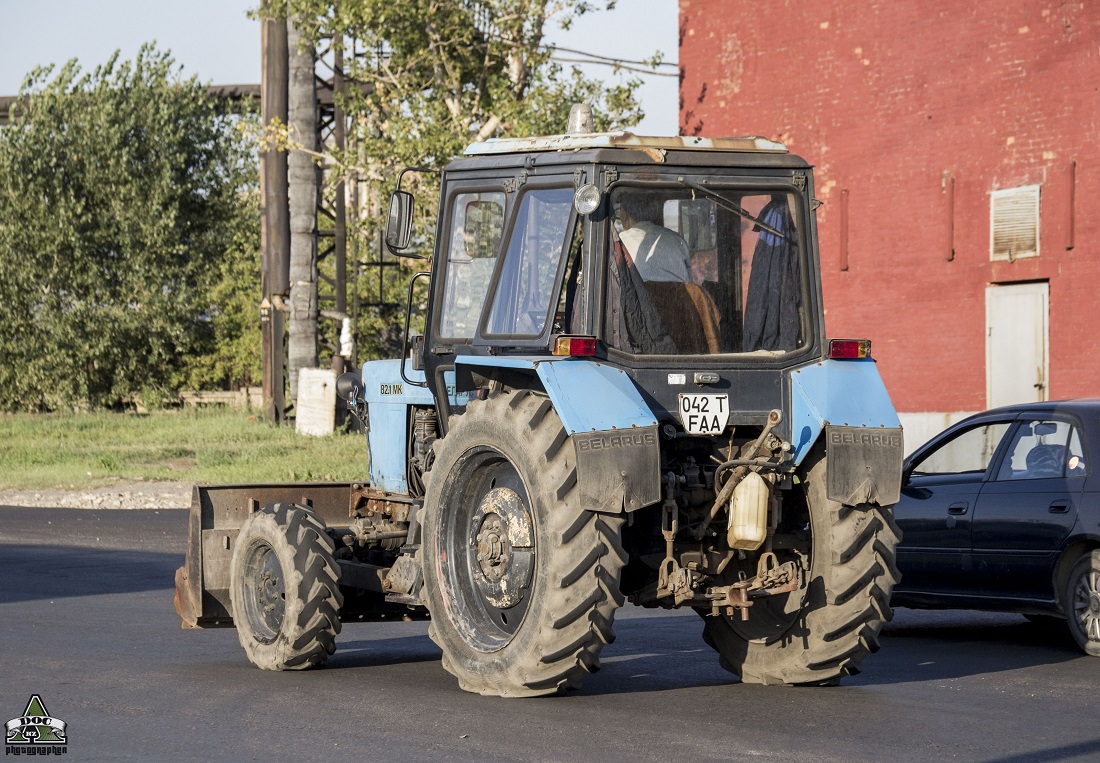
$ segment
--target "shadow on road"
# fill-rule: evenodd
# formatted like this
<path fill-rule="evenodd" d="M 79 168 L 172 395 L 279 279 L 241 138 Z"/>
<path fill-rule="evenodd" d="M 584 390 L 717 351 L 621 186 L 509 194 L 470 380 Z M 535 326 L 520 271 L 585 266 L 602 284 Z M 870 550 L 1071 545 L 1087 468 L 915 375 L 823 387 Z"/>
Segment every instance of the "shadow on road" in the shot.
<path fill-rule="evenodd" d="M 588 695 L 659 692 L 701 687 L 719 686 L 737 683 L 739 679 L 719 666 L 718 655 L 702 641 L 703 622 L 696 614 L 687 611 L 649 614 L 653 610 L 638 610 L 627 607 L 615 622 L 616 642 L 603 650 L 601 657 L 602 668 L 597 680 L 587 680 L 580 693 Z M 648 614 L 635 614 L 644 611 Z"/>
<path fill-rule="evenodd" d="M 1040 750 L 989 759 L 983 763 L 1055 763 L 1060 761 L 1079 760 L 1097 760 L 1100 756 L 1100 738 L 1085 742 L 1071 744 Z"/>
<path fill-rule="evenodd" d="M 737 679 L 719 666 L 717 656 L 700 638 L 701 622 L 693 615 L 689 617 L 660 615 L 649 617 L 625 617 L 615 622 L 616 642 L 603 649 L 599 674 L 586 680 L 580 694 L 594 695 L 665 691 L 736 683 Z M 442 652 L 425 633 L 426 623 L 396 623 L 348 623 L 338 639 L 336 652 L 326 665 L 328 670 L 383 667 L 392 665 L 439 661 Z"/>
<path fill-rule="evenodd" d="M 1019 616 L 961 612 L 957 613 L 911 613 L 884 633 L 881 650 L 865 660 L 863 673 L 843 679 L 842 686 L 855 687 L 933 681 L 1009 671 L 1076 660 L 1083 657 L 1061 623 L 1045 625 L 1029 623 Z M 680 613 L 636 615 L 628 608 L 615 624 L 617 640 L 602 651 L 600 675 L 585 681 L 581 694 L 588 695 L 659 692 L 737 684 L 739 679 L 719 666 L 717 654 L 701 640 L 701 623 L 697 617 Z M 328 669 L 368 668 L 437 661 L 442 653 L 424 632 L 426 623 L 347 623 Z"/>
<path fill-rule="evenodd" d="M 844 679 L 841 686 L 887 685 L 960 678 L 1084 660 L 1091 668 L 1092 662 L 1085 658 L 1068 632 L 1064 622 L 1032 623 L 1017 615 L 974 612 L 930 612 L 900 610 L 894 622 L 883 632 L 880 652 L 869 656 L 863 664 L 864 672 Z M 719 666 L 717 654 L 701 640 L 702 624 L 696 616 L 679 614 L 625 617 L 616 620 L 617 642 L 603 651 L 603 668 L 599 682 L 586 682 L 583 693 L 651 692 L 737 683 L 738 679 Z"/>
<path fill-rule="evenodd" d="M 1067 662 L 1081 658 L 1082 654 L 1062 621 L 1031 623 L 1019 615 L 968 611 L 947 612 L 898 609 L 894 621 L 886 627 L 881 638 L 882 649 L 865 664 L 866 672 L 844 683 L 885 684 L 957 678 Z"/>
<path fill-rule="evenodd" d="M 365 639 L 346 641 L 337 639 L 337 651 L 327 663 L 328 669 L 375 667 L 400 664 L 440 661 L 441 651 L 415 624 L 409 623 L 390 627 L 397 628 L 404 627 L 409 629 L 409 634 L 404 636 L 399 635 L 391 638 Z M 356 629 L 376 627 L 374 623 L 356 625 Z M 400 633 L 399 629 L 388 632 Z"/>
<path fill-rule="evenodd" d="M 172 588 L 174 572 L 183 562 L 181 554 L 77 547 L 4 544 L 0 546 L 0 578 L 6 582 L 0 588 L 0 603 L 9 603 L 82 596 L 124 593 Z"/>

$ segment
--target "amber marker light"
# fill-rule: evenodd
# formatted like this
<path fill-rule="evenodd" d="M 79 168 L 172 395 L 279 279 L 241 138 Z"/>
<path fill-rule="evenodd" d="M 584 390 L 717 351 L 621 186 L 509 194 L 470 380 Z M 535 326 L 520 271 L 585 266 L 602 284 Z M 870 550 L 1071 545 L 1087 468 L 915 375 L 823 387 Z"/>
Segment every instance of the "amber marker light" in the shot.
<path fill-rule="evenodd" d="M 829 341 L 829 347 L 828 358 L 833 359 L 865 359 L 871 357 L 870 353 L 871 343 L 870 339 L 833 339 Z"/>
<path fill-rule="evenodd" d="M 558 336 L 555 340 L 552 354 L 556 356 L 572 356 L 576 357 L 593 356 L 596 354 L 596 341 L 595 337 L 582 336 Z"/>

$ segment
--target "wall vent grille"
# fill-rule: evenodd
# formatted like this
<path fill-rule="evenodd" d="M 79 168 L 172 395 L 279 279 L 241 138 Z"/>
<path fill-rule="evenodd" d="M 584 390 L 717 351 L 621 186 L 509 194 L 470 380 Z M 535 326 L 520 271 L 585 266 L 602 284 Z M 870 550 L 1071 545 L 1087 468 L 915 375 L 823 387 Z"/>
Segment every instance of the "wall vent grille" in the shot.
<path fill-rule="evenodd" d="M 1040 185 L 1033 185 L 991 191 L 991 261 L 1013 261 L 1020 258 L 1039 257 Z"/>

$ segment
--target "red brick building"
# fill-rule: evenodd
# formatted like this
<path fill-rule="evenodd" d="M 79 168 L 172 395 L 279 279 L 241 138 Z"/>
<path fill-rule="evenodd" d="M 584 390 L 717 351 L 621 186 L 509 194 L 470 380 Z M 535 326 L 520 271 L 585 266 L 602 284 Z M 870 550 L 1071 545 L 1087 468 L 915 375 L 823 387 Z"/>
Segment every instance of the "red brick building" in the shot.
<path fill-rule="evenodd" d="M 826 203 L 818 210 L 828 335 L 868 337 L 913 446 L 961 414 L 1008 402 L 1100 395 L 1100 214 L 1100 11 L 1082 2 L 1011 0 L 782 1 L 763 4 L 744 0 L 680 0 L 681 132 L 711 136 L 758 134 L 781 140 L 816 166 L 817 197 Z"/>

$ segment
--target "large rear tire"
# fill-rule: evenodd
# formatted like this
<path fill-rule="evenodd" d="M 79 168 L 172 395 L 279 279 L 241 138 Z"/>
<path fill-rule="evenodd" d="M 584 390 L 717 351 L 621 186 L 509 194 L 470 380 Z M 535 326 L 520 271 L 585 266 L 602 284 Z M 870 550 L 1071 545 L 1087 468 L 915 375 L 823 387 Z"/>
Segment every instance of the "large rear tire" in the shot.
<path fill-rule="evenodd" d="M 337 612 L 344 602 L 339 586 L 339 569 L 333 557 L 335 547 L 321 520 L 308 508 L 283 501 L 251 514 L 242 525 L 231 560 L 230 599 L 240 642 L 252 664 L 264 670 L 299 670 L 321 665 L 335 650 L 335 638 L 342 628 Z"/>
<path fill-rule="evenodd" d="M 485 401 L 471 401 L 464 414 L 454 419 L 446 436 L 435 444 L 436 461 L 428 475 L 420 555 L 425 578 L 424 589 L 431 620 L 429 635 L 443 650 L 442 664 L 466 691 L 495 696 L 536 696 L 579 687 L 584 676 L 598 669 L 600 650 L 613 640 L 612 620 L 623 599 L 618 583 L 626 557 L 620 538 L 622 518 L 588 511 L 580 503 L 574 450 L 547 396 L 521 390 L 497 394 Z"/>
<path fill-rule="evenodd" d="M 836 684 L 843 676 L 858 673 L 864 656 L 878 650 L 881 626 L 891 619 L 890 595 L 900 576 L 895 563 L 896 549 L 901 534 L 890 509 L 873 505 L 845 506 L 827 499 L 825 492 L 826 457 L 815 453 L 808 462 L 803 485 L 812 541 L 807 574 L 802 588 L 789 594 L 755 598 L 746 623 L 735 613 L 734 617 L 705 615 L 704 640 L 719 653 L 721 665 L 747 683 L 813 685 Z"/>

